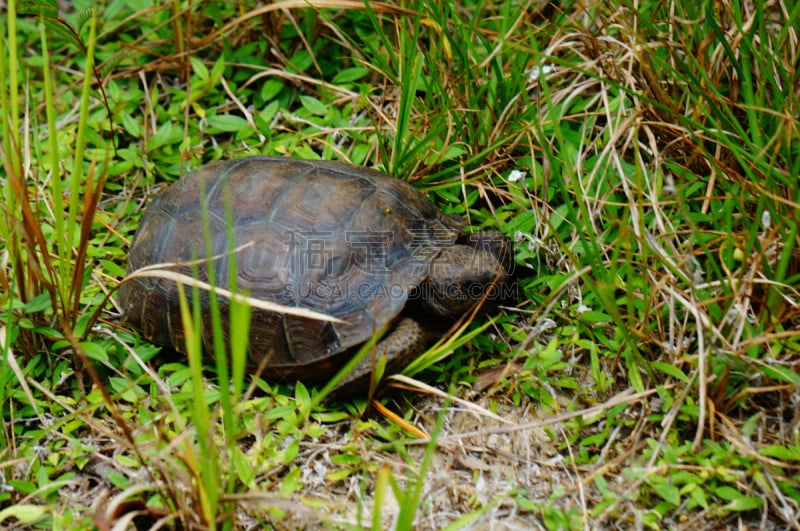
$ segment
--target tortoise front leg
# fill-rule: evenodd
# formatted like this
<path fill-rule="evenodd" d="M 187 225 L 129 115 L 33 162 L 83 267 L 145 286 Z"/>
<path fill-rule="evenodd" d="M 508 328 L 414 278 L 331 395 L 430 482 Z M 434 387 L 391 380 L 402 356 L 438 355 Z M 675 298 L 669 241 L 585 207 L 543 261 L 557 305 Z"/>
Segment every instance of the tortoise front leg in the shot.
<path fill-rule="evenodd" d="M 350 398 L 363 395 L 370 383 L 371 375 L 380 358 L 385 356 L 386 360 L 384 375 L 391 375 L 399 372 L 418 356 L 424 352 L 430 335 L 420 323 L 410 317 L 404 317 L 399 320 L 394 328 L 380 341 L 376 345 L 372 352 L 367 353 L 351 373 L 346 376 L 333 392 L 332 395 L 338 398 Z"/>

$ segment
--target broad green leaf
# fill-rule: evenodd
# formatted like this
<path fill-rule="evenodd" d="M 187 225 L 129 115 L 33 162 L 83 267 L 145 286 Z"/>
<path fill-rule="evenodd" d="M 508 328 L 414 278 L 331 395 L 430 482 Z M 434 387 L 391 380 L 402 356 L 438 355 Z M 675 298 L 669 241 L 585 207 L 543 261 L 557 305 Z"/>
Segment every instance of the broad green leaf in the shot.
<path fill-rule="evenodd" d="M 342 69 L 333 77 L 333 83 L 348 83 L 356 81 L 368 74 L 370 70 L 365 67 L 352 67 L 350 68 Z"/>
<path fill-rule="evenodd" d="M 314 115 L 323 116 L 328 115 L 328 107 L 316 98 L 310 96 L 304 95 L 300 95 L 300 100 L 303 107 L 309 112 Z"/>
<path fill-rule="evenodd" d="M 147 143 L 146 151 L 153 151 L 166 145 L 177 144 L 182 140 L 183 135 L 180 129 L 176 127 L 173 127 L 172 123 L 167 121 L 160 125 L 153 136 L 151 136 Z"/>
<path fill-rule="evenodd" d="M 80 345 L 83 350 L 89 358 L 96 361 L 107 362 L 109 361 L 108 355 L 105 349 L 100 345 L 93 342 L 88 341 L 84 342 L 81 342 Z"/>
<path fill-rule="evenodd" d="M 732 487 L 725 485 L 715 488 L 715 493 L 721 498 L 730 502 L 724 506 L 731 511 L 746 511 L 760 508 L 764 501 L 758 497 L 745 495 Z"/>
<path fill-rule="evenodd" d="M 800 461 L 800 448 L 796 445 L 790 445 L 786 446 L 782 445 L 771 445 L 761 448 L 759 451 L 760 454 L 766 456 L 787 461 Z"/>
<path fill-rule="evenodd" d="M 0 523 L 12 518 L 19 520 L 20 522 L 29 524 L 35 522 L 43 517 L 43 516 L 52 509 L 43 505 L 22 504 L 20 505 L 13 505 L 0 510 Z"/>
<path fill-rule="evenodd" d="M 227 132 L 238 132 L 250 126 L 246 119 L 239 116 L 226 114 L 227 115 L 220 115 L 210 116 L 206 119 L 211 127 L 220 131 Z"/>
<path fill-rule="evenodd" d="M 669 363 L 658 361 L 652 361 L 650 364 L 653 368 L 665 374 L 683 382 L 688 382 L 689 380 L 688 376 L 679 369 L 673 365 Z"/>
<path fill-rule="evenodd" d="M 283 462 L 287 464 L 293 462 L 299 453 L 300 447 L 298 441 L 294 440 L 287 447 L 284 452 L 283 458 Z"/>
<path fill-rule="evenodd" d="M 234 447 L 232 450 L 232 460 L 238 477 L 244 486 L 251 486 L 254 479 L 256 470 L 252 465 L 239 447 Z"/>
<path fill-rule="evenodd" d="M 675 506 L 678 506 L 680 503 L 680 497 L 679 490 L 676 486 L 666 483 L 659 483 L 653 486 L 653 488 L 657 494 L 663 498 L 666 501 Z"/>
<path fill-rule="evenodd" d="M 204 81 L 209 79 L 209 72 L 207 68 L 200 58 L 195 55 L 190 56 L 190 60 L 193 72 L 198 78 Z"/>
<path fill-rule="evenodd" d="M 761 366 L 761 371 L 765 376 L 794 385 L 800 385 L 800 375 L 792 369 L 788 367 L 780 366 L 775 364 L 773 365 L 765 365 Z"/>
<path fill-rule="evenodd" d="M 41 293 L 26 303 L 24 307 L 24 313 L 35 313 L 43 311 L 50 308 L 51 302 L 49 295 L 46 293 Z"/>

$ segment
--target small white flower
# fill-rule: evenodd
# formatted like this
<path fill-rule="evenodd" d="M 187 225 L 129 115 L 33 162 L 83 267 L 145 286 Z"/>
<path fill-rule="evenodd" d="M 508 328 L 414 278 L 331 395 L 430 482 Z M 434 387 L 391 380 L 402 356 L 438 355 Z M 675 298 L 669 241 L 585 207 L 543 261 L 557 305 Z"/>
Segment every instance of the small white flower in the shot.
<path fill-rule="evenodd" d="M 480 491 L 481 492 L 485 490 L 486 488 L 486 482 L 484 477 L 482 473 L 479 473 L 478 478 L 476 482 L 476 490 Z"/>
<path fill-rule="evenodd" d="M 510 182 L 517 182 L 524 179 L 526 176 L 526 172 L 519 170 L 513 170 L 509 173 L 508 180 Z"/>
<path fill-rule="evenodd" d="M 687 268 L 691 274 L 693 284 L 698 285 L 703 283 L 705 279 L 704 270 L 703 272 L 702 266 L 697 258 L 693 256 L 689 256 L 687 260 Z"/>
<path fill-rule="evenodd" d="M 327 468 L 324 463 L 320 461 L 316 461 L 313 466 L 314 471 L 317 476 L 321 478 L 324 478 L 327 474 Z"/>
<path fill-rule="evenodd" d="M 548 318 L 542 318 L 535 323 L 533 327 L 532 334 L 535 337 L 539 337 L 551 330 L 557 327 L 557 323 L 553 320 Z"/>
<path fill-rule="evenodd" d="M 475 488 L 476 494 L 479 501 L 483 504 L 489 503 L 489 497 L 487 494 L 487 483 L 482 473 L 479 473 L 476 483 Z"/>
<path fill-rule="evenodd" d="M 664 194 L 669 196 L 673 196 L 677 194 L 677 189 L 674 181 L 674 177 L 672 173 L 668 171 L 664 173 L 664 182 L 662 190 Z"/>
<path fill-rule="evenodd" d="M 533 82 L 539 79 L 541 76 L 545 76 L 555 71 L 555 66 L 551 64 L 547 65 L 540 66 L 534 66 L 531 70 L 528 77 L 528 83 Z"/>
<path fill-rule="evenodd" d="M 765 232 L 768 231 L 771 225 L 771 216 L 768 210 L 764 210 L 762 213 L 761 218 L 761 223 L 763 228 Z"/>

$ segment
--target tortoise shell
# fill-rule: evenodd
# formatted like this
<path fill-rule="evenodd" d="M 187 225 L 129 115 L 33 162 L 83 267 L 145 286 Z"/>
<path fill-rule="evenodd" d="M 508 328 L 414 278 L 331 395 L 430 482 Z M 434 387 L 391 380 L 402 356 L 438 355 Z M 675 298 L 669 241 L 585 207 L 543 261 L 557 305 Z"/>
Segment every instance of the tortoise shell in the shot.
<path fill-rule="evenodd" d="M 413 186 L 373 170 L 341 163 L 260 156 L 253 156 L 208 164 L 186 175 L 157 196 L 143 216 L 129 253 L 128 273 L 153 264 L 175 263 L 174 270 L 193 276 L 192 261 L 213 256 L 214 280 L 205 264 L 195 262 L 196 277 L 226 289 L 232 267 L 239 290 L 251 296 L 288 306 L 306 308 L 338 318 L 341 322 L 320 321 L 257 309 L 253 309 L 248 346 L 248 359 L 254 366 L 265 362 L 267 377 L 287 377 L 313 383 L 329 379 L 342 362 L 337 356 L 362 343 L 404 312 L 410 293 L 429 275 L 431 263 L 442 250 L 454 245 L 464 225 L 459 217 L 445 214 Z M 166 278 L 133 278 L 120 286 L 119 301 L 125 320 L 154 343 L 181 351 L 185 348 L 176 282 Z M 207 351 L 213 346 L 208 293 L 202 292 L 200 305 L 203 315 L 202 341 Z M 225 298 L 220 304 L 223 329 L 227 335 L 229 315 Z M 207 211 L 210 241 L 205 237 L 203 208 Z M 231 248 L 253 243 L 235 253 L 227 253 Z"/>

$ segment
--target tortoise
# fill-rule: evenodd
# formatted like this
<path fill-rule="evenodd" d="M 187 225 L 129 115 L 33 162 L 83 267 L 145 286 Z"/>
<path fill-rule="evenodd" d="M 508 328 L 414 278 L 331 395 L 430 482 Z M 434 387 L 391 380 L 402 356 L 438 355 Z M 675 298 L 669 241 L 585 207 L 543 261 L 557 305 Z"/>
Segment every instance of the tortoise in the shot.
<path fill-rule="evenodd" d="M 465 224 L 459 216 L 445 214 L 412 185 L 371 169 L 336 162 L 261 156 L 248 157 L 215 162 L 192 171 L 159 194 L 145 212 L 130 249 L 127 270 L 129 274 L 147 265 L 173 263 L 178 271 L 209 282 L 207 262 L 203 209 L 207 209 L 216 286 L 227 288 L 230 268 L 235 267 L 237 287 L 252 297 L 317 311 L 339 319 L 333 323 L 253 308 L 248 344 L 248 361 L 252 367 L 261 367 L 267 379 L 299 381 L 315 386 L 330 379 L 362 344 L 385 326 L 389 329 L 374 351 L 386 357 L 386 375 L 402 369 L 480 299 L 501 297 L 512 266 L 511 243 L 505 235 L 491 230 L 461 235 Z M 123 319 L 152 343 L 178 351 L 185 350 L 177 284 L 165 278 L 141 277 L 124 281 L 118 294 Z M 375 357 L 367 355 L 341 385 L 355 394 L 368 384 Z M 202 340 L 206 353 L 213 347 L 208 293 L 201 292 Z M 229 329 L 228 299 L 220 298 L 220 311 L 225 335 Z M 251 244 L 230 254 L 229 235 L 237 245 Z"/>

